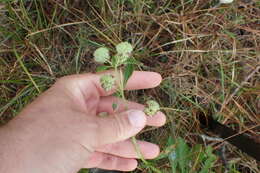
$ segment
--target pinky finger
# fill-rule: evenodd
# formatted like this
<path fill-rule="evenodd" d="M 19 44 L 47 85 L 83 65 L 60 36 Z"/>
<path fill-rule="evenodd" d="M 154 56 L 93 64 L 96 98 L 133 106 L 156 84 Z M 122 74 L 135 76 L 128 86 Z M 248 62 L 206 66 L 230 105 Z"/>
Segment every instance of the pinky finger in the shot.
<path fill-rule="evenodd" d="M 137 166 L 137 161 L 134 159 L 132 159 L 124 158 L 108 154 L 99 152 L 94 152 L 90 157 L 88 160 L 88 161 L 84 167 L 87 168 L 97 168 L 109 170 L 128 171 L 133 171 Z"/>

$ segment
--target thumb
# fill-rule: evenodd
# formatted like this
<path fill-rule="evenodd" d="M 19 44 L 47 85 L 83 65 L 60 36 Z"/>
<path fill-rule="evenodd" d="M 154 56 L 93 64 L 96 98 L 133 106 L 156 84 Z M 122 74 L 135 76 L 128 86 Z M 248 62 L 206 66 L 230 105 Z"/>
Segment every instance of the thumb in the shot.
<path fill-rule="evenodd" d="M 99 118 L 98 121 L 99 127 L 98 139 L 98 143 L 99 145 L 103 145 L 111 143 L 113 143 L 125 140 L 135 135 L 139 132 L 145 127 L 146 123 L 146 116 L 144 112 L 139 110 L 129 110 L 119 114 L 108 116 L 110 117 L 104 118 Z"/>

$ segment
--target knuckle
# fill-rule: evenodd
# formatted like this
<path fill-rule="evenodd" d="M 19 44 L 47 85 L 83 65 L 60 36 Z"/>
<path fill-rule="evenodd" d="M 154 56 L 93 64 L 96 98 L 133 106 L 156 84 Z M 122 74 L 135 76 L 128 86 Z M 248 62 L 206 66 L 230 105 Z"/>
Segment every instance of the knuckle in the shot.
<path fill-rule="evenodd" d="M 120 144 L 116 143 L 114 143 L 110 145 L 110 151 L 121 151 L 122 148 L 121 148 Z"/>
<path fill-rule="evenodd" d="M 80 81 L 82 78 L 87 79 L 85 78 L 90 78 L 96 75 L 92 73 L 86 73 L 88 74 L 83 74 L 69 75 L 61 77 L 56 80 L 56 83 L 63 83 L 61 84 L 67 83 L 71 83 L 73 81 L 78 82 L 76 81 Z"/>
<path fill-rule="evenodd" d="M 91 120 L 92 124 L 91 122 L 91 133 L 94 140 L 91 141 L 93 142 L 95 146 L 99 146 L 100 143 L 101 145 L 102 138 L 100 138 L 101 131 L 102 127 L 102 123 L 101 125 L 99 120 L 98 122 L 98 120 L 94 118 L 94 119 Z M 88 122 L 87 122 L 88 124 L 90 123 Z"/>
<path fill-rule="evenodd" d="M 119 116 L 115 116 L 114 126 L 116 129 L 116 135 L 119 139 L 123 139 L 125 135 L 126 131 L 126 127 L 128 127 L 128 125 L 125 119 L 121 117 L 121 119 Z"/>
<path fill-rule="evenodd" d="M 116 169 L 117 167 L 118 160 L 117 157 L 107 155 L 104 160 L 104 162 L 109 163 L 111 169 Z"/>

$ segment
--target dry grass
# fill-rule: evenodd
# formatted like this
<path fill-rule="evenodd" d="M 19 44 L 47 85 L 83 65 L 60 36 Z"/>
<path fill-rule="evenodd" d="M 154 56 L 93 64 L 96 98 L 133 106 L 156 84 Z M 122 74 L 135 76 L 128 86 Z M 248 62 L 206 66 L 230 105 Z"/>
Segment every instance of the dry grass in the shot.
<path fill-rule="evenodd" d="M 213 8 L 216 2 L 203 0 L 197 1 L 175 1 L 123 0 L 73 1 L 49 0 L 44 2 L 38 1 L 21 1 L 0 5 L 0 95 L 0 121 L 4 123 L 15 115 L 28 103 L 35 97 L 46 89 L 60 76 L 76 73 L 94 72 L 96 67 L 92 57 L 93 50 L 101 45 L 112 46 L 121 41 L 130 41 L 135 47 L 134 58 L 143 63 L 138 67 L 143 70 L 150 70 L 160 72 L 164 78 L 160 87 L 151 90 L 128 93 L 128 98 L 134 100 L 142 102 L 148 96 L 156 98 L 165 108 L 169 120 L 166 126 L 157 130 L 148 129 L 141 134 L 142 137 L 160 144 L 164 149 L 170 135 L 174 138 L 181 136 L 191 145 L 200 142 L 199 137 L 191 134 L 201 133 L 197 126 L 195 113 L 199 110 L 211 110 L 219 121 L 239 131 L 247 134 L 259 141 L 260 107 L 260 75 L 259 71 L 260 63 L 260 3 L 256 0 L 239 0 L 231 4 Z M 226 162 L 231 166 L 230 170 L 240 170 L 240 172 L 259 172 L 256 161 L 228 145 Z M 215 164 L 215 172 L 224 172 L 225 168 L 220 158 Z M 170 166 L 166 159 L 153 164 L 159 164 L 161 169 L 167 171 Z M 211 142 L 215 149 L 220 149 L 216 142 Z M 145 172 L 145 168 L 140 167 L 140 172 Z"/>

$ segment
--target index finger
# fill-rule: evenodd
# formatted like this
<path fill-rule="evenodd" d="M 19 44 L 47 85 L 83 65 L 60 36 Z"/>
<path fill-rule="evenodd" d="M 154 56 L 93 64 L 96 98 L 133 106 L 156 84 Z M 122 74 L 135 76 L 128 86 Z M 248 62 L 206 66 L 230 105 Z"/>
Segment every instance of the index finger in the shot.
<path fill-rule="evenodd" d="M 153 88 L 157 86 L 161 83 L 162 79 L 161 75 L 160 74 L 155 72 L 139 71 L 134 71 L 132 75 L 129 79 L 126 85 L 125 90 L 135 90 L 144 89 Z M 87 81 L 89 78 L 93 84 L 94 84 L 100 95 L 101 96 L 107 96 L 112 94 L 117 90 L 118 86 L 117 84 L 115 87 L 109 91 L 105 91 L 102 87 L 100 81 L 101 76 L 105 74 L 110 74 L 118 78 L 117 81 L 123 79 L 120 79 L 120 75 L 117 74 L 113 71 L 105 71 L 107 72 L 96 74 L 90 75 L 86 75 L 82 74 L 82 77 L 87 79 L 81 81 Z"/>
<path fill-rule="evenodd" d="M 144 89 L 153 88 L 157 86 L 161 83 L 162 79 L 161 75 L 158 73 L 154 72 L 136 71 L 135 71 L 128 81 L 125 89 L 128 90 L 133 90 Z"/>

